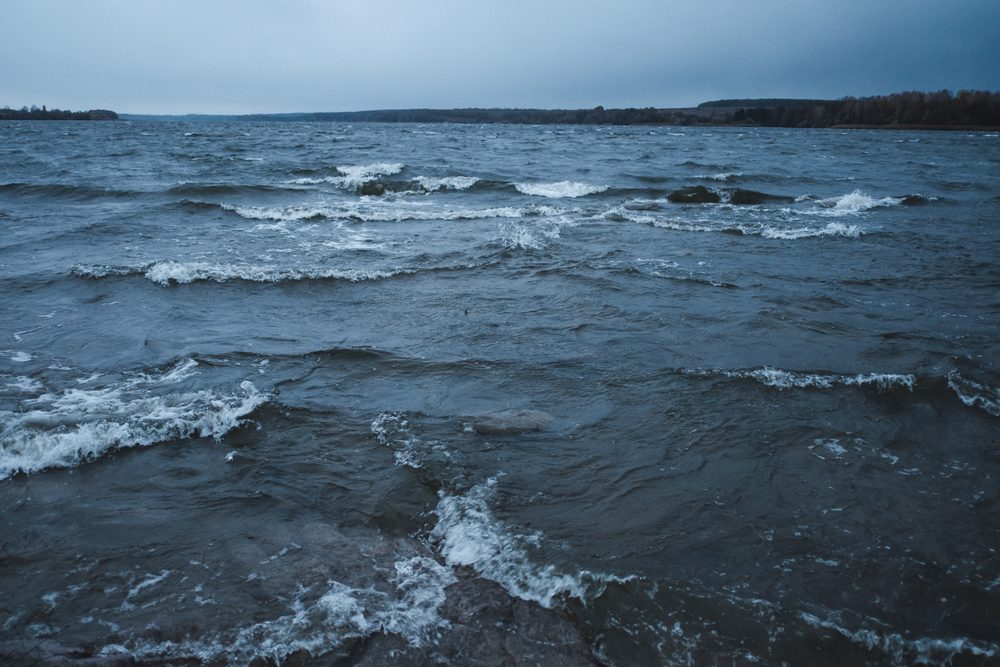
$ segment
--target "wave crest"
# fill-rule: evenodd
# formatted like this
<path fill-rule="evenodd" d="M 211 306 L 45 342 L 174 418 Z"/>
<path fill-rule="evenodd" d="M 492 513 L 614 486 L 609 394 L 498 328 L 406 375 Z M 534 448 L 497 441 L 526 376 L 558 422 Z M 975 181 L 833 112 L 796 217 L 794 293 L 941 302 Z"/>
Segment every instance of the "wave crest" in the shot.
<path fill-rule="evenodd" d="M 552 198 L 575 198 L 603 192 L 609 188 L 605 185 L 594 185 L 580 182 L 563 181 L 551 183 L 518 183 L 514 184 L 515 189 L 522 194 Z"/>
<path fill-rule="evenodd" d="M 177 393 L 164 392 L 164 386 L 176 383 L 188 376 L 198 362 L 188 359 L 158 376 L 141 375 L 115 386 L 92 390 L 69 389 L 58 395 L 46 394 L 25 403 L 32 408 L 23 413 L 0 412 L 0 480 L 20 472 L 29 474 L 52 467 L 73 467 L 115 449 L 150 445 L 169 440 L 196 437 L 220 438 L 243 423 L 243 418 L 268 400 L 269 396 L 259 392 L 251 382 L 243 381 L 235 393 L 219 395 L 207 390 Z"/>
<path fill-rule="evenodd" d="M 141 267 L 99 266 L 75 266 L 72 273 L 78 277 L 89 278 L 119 277 L 134 275 L 140 275 L 153 282 L 165 286 L 203 281 L 226 282 L 232 280 L 241 280 L 251 282 L 276 282 L 332 279 L 358 282 L 388 278 L 416 273 L 416 269 L 397 268 L 389 270 L 336 269 L 303 268 L 299 269 L 286 269 L 265 265 L 246 265 L 200 262 L 182 262 L 169 260 L 157 262 Z"/>

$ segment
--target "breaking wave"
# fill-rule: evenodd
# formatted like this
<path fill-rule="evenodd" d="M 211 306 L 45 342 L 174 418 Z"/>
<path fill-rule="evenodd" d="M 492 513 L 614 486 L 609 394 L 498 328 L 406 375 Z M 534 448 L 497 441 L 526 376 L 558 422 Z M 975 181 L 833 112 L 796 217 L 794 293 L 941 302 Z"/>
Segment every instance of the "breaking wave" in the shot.
<path fill-rule="evenodd" d="M 110 450 L 149 445 L 169 440 L 196 437 L 220 438 L 242 423 L 242 419 L 270 398 L 260 393 L 249 380 L 242 382 L 235 393 L 219 395 L 206 390 L 177 393 L 165 392 L 165 387 L 179 382 L 193 372 L 198 363 L 189 358 L 158 376 L 139 375 L 120 384 L 97 389 L 68 389 L 59 394 L 47 393 L 23 403 L 30 409 L 24 412 L 0 412 L 0 480 L 18 473 L 33 473 L 47 468 L 75 466 L 98 457 Z"/>
<path fill-rule="evenodd" d="M 539 250 L 547 246 L 550 241 L 560 237 L 559 227 L 555 225 L 542 226 L 513 222 L 501 223 L 497 230 L 496 243 L 507 250 Z"/>
<path fill-rule="evenodd" d="M 203 281 L 226 282 L 232 280 L 241 280 L 251 282 L 277 282 L 330 279 L 357 282 L 376 280 L 417 273 L 417 269 L 396 268 L 388 270 L 336 269 L 304 268 L 300 269 L 286 269 L 265 265 L 244 265 L 202 262 L 160 261 L 141 267 L 103 266 L 79 266 L 72 268 L 73 275 L 84 278 L 98 278 L 140 275 L 151 281 L 165 286 Z"/>
<path fill-rule="evenodd" d="M 684 371 L 685 374 L 700 376 L 721 376 L 734 379 L 749 379 L 780 390 L 798 388 L 830 389 L 836 386 L 874 386 L 880 391 L 903 389 L 912 391 L 916 383 L 916 377 L 911 374 L 896 374 L 874 373 L 847 375 L 804 373 L 765 367 L 757 369 L 737 370 Z"/>
<path fill-rule="evenodd" d="M 449 565 L 472 567 L 481 577 L 494 581 L 502 586 L 512 595 L 551 608 L 559 599 L 567 596 L 584 599 L 588 596 L 590 587 L 596 584 L 601 590 L 610 577 L 595 575 L 585 571 L 575 575 L 560 573 L 554 565 L 538 565 L 531 560 L 530 552 L 540 546 L 541 534 L 518 535 L 492 514 L 489 504 L 498 478 L 493 477 L 462 495 L 449 495 L 442 492 L 435 513 L 439 519 L 431 532 L 431 537 Z"/>
<path fill-rule="evenodd" d="M 950 371 L 947 377 L 947 384 L 958 397 L 966 406 L 979 408 L 992 415 L 1000 417 L 1000 389 L 993 389 L 962 376 L 956 371 Z"/>
<path fill-rule="evenodd" d="M 387 201 L 376 200 L 347 202 L 334 206 L 325 205 L 311 206 L 267 207 L 238 206 L 221 203 L 222 208 L 249 220 L 296 221 L 321 220 L 337 220 L 363 222 L 399 222 L 415 220 L 471 220 L 497 218 L 519 218 L 564 215 L 569 210 L 557 207 L 532 205 L 516 207 L 510 206 L 482 208 L 445 208 L 426 202 L 413 202 Z"/>
<path fill-rule="evenodd" d="M 446 598 L 446 588 L 458 580 L 450 569 L 425 556 L 416 556 L 395 562 L 385 590 L 352 587 L 336 581 L 315 601 L 306 601 L 307 589 L 300 589 L 294 596 L 289 614 L 200 640 L 154 642 L 142 640 L 127 645 L 113 644 L 105 646 L 99 653 L 103 657 L 128 656 L 139 661 L 194 660 L 204 663 L 238 665 L 254 664 L 254 658 L 266 658 L 279 665 L 290 655 L 303 651 L 313 656 L 322 655 L 352 639 L 367 637 L 382 632 L 400 635 L 412 646 L 422 646 L 434 640 L 434 630 L 446 623 L 439 617 L 439 610 Z"/>
<path fill-rule="evenodd" d="M 518 183 L 514 184 L 515 189 L 522 194 L 552 198 L 575 198 L 603 192 L 609 188 L 605 185 L 595 185 L 577 182 L 563 181 L 551 183 Z"/>
<path fill-rule="evenodd" d="M 428 192 L 433 192 L 441 190 L 465 190 L 475 185 L 481 180 L 477 177 L 465 176 L 435 177 L 419 176 L 413 180 L 423 189 Z"/>
<path fill-rule="evenodd" d="M 615 222 L 632 222 L 675 231 L 690 232 L 708 232 L 747 236 L 758 236 L 763 238 L 781 240 L 793 240 L 824 237 L 858 238 L 866 233 L 861 227 L 833 221 L 822 227 L 803 227 L 791 228 L 762 224 L 709 224 L 704 220 L 693 222 L 688 222 L 681 219 L 658 216 L 650 213 L 657 210 L 650 204 L 637 206 L 632 204 L 627 204 L 607 210 L 601 215 L 604 219 Z"/>
<path fill-rule="evenodd" d="M 816 203 L 820 206 L 822 210 L 812 211 L 801 211 L 805 213 L 833 216 L 837 217 L 855 215 L 875 208 L 896 206 L 905 202 L 903 197 L 884 197 L 880 199 L 876 199 L 858 190 L 838 197 L 818 200 Z"/>
<path fill-rule="evenodd" d="M 353 189 L 358 188 L 370 181 L 383 176 L 399 174 L 406 166 L 401 163 L 394 163 L 380 162 L 366 165 L 341 166 L 335 167 L 341 175 L 320 178 L 308 177 L 293 179 L 290 183 L 300 185 L 323 184 L 331 184 Z"/>
<path fill-rule="evenodd" d="M 1000 647 L 993 643 L 983 644 L 964 638 L 946 639 L 928 638 L 910 639 L 894 633 L 883 633 L 865 629 L 852 631 L 832 621 L 821 619 L 814 615 L 803 612 L 799 616 L 804 622 L 813 627 L 832 631 L 870 651 L 878 650 L 890 658 L 894 664 L 951 664 L 953 658 L 961 654 L 966 654 L 982 658 L 992 658 L 1000 652 Z"/>

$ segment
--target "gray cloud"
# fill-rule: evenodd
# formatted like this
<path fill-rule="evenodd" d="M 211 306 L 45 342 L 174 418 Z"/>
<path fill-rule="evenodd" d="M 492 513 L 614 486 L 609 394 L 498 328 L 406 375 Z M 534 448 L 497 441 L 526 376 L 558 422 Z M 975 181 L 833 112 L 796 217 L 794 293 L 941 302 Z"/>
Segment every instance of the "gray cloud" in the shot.
<path fill-rule="evenodd" d="M 310 0 L 152 0 L 146 3 L 129 0 L 6 0 L 0 14 L 0 105 L 44 104 L 75 108 L 106 107 L 128 112 L 246 112 L 473 106 L 587 107 L 592 106 L 683 106 L 718 97 L 837 97 L 898 91 L 1000 87 L 1000 4 L 993 0 L 958 0 L 952 4 L 922 0 L 761 1 L 707 0 L 700 2 L 561 0 L 448 0 L 355 2 Z"/>

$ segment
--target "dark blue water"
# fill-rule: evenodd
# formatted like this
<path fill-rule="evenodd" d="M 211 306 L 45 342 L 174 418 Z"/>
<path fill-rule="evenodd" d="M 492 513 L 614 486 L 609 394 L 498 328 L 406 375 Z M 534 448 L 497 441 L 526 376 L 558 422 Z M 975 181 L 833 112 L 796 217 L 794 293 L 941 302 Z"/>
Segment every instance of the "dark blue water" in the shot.
<path fill-rule="evenodd" d="M 0 651 L 9 663 L 64 659 L 70 664 L 300 662 L 558 664 L 986 664 L 1000 661 L 1000 264 L 1000 138 L 995 134 L 809 130 L 324 124 L 0 123 Z M 719 203 L 676 204 L 666 198 L 675 189 L 699 185 L 719 194 Z M 734 204 L 736 188 L 774 195 L 759 204 Z"/>

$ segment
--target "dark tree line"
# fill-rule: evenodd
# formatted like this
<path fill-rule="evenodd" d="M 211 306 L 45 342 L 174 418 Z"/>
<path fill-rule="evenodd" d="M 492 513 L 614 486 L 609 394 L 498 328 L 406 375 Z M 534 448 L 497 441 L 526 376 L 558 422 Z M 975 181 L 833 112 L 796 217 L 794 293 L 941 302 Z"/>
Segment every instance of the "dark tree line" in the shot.
<path fill-rule="evenodd" d="M 48 109 L 44 106 L 38 107 L 33 105 L 29 108 L 25 106 L 19 109 L 12 109 L 8 107 L 0 108 L 0 120 L 117 120 L 118 116 L 114 111 L 99 109 L 84 111 L 72 111 L 56 109 Z"/>
<path fill-rule="evenodd" d="M 722 100 L 705 103 L 694 109 L 635 108 L 609 109 L 599 106 L 592 109 L 565 110 L 472 108 L 443 110 L 421 109 L 271 115 L 251 117 L 260 120 L 280 120 L 378 122 L 504 123 L 523 124 L 646 125 L 745 125 L 783 127 L 871 126 L 876 127 L 1000 127 L 1000 92 L 964 91 L 954 94 L 946 90 L 932 93 L 908 92 L 874 97 L 827 100 L 766 99 L 754 100 Z"/>
<path fill-rule="evenodd" d="M 810 101 L 804 104 L 790 105 L 780 104 L 769 106 L 762 105 L 741 107 L 722 120 L 730 123 L 782 127 L 882 126 L 941 127 L 1000 127 L 1000 93 L 983 91 L 961 91 L 956 94 L 943 90 L 936 92 L 905 92 L 882 96 L 859 98 L 849 97 L 834 101 Z"/>

